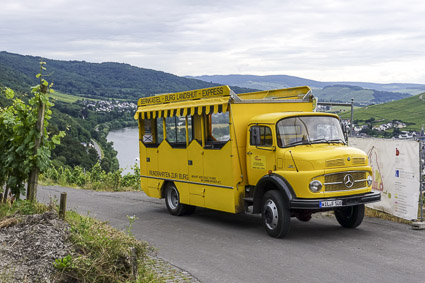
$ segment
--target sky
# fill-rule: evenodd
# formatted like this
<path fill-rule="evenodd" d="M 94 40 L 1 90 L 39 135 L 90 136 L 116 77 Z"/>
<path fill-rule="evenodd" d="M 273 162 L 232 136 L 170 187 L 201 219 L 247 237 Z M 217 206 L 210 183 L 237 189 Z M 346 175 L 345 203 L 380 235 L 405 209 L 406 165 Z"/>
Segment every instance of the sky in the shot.
<path fill-rule="evenodd" d="M 425 2 L 421 0 L 339 0 L 263 0 L 234 0 L 230 1 L 218 0 L 149 0 L 0 0 L 0 51 L 60 60 L 77 60 L 97 63 L 104 62 L 118 62 L 183 76 L 239 74 L 266 75 L 290 75 L 321 81 L 357 81 L 383 83 L 425 83 Z"/>

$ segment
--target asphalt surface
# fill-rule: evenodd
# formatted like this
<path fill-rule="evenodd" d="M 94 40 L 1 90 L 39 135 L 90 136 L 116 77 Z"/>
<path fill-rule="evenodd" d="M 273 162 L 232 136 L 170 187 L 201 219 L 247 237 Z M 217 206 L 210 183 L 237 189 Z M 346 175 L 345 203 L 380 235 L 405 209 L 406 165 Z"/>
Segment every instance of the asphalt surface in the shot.
<path fill-rule="evenodd" d="M 132 232 L 138 239 L 146 241 L 157 248 L 159 257 L 188 272 L 203 282 L 404 282 L 425 282 L 425 231 L 412 230 L 409 225 L 395 223 L 380 219 L 366 218 L 358 229 L 345 229 L 339 226 L 334 217 L 320 215 L 315 217 L 308 223 L 300 222 L 293 217 L 291 224 L 291 230 L 285 239 L 275 239 L 268 236 L 264 230 L 260 216 L 228 214 L 200 208 L 191 216 L 176 217 L 168 214 L 164 201 L 147 197 L 143 192 L 99 192 L 57 187 L 39 187 L 38 200 L 48 203 L 50 196 L 54 196 L 59 200 L 60 192 L 67 192 L 67 209 L 73 209 L 84 215 L 88 214 L 104 221 L 121 230 L 126 230 L 129 224 L 127 216 L 137 216 Z"/>

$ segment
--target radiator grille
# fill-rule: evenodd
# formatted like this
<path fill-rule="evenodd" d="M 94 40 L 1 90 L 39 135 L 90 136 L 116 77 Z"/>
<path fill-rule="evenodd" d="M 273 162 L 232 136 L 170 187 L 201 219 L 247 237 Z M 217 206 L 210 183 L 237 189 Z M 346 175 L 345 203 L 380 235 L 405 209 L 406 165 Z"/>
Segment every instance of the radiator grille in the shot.
<path fill-rule="evenodd" d="M 326 166 L 329 167 L 344 166 L 345 164 L 344 159 L 340 158 L 340 159 L 327 160 L 326 162 Z"/>
<path fill-rule="evenodd" d="M 362 158 L 356 157 L 352 160 L 353 165 L 365 165 L 366 163 L 366 158 Z"/>
<path fill-rule="evenodd" d="M 339 191 L 352 190 L 359 189 L 367 187 L 366 176 L 366 172 L 343 172 L 339 173 L 325 175 L 325 191 Z M 350 184 L 346 185 L 345 183 L 350 181 L 354 184 Z M 351 176 L 351 178 L 346 178 L 347 174 Z"/>

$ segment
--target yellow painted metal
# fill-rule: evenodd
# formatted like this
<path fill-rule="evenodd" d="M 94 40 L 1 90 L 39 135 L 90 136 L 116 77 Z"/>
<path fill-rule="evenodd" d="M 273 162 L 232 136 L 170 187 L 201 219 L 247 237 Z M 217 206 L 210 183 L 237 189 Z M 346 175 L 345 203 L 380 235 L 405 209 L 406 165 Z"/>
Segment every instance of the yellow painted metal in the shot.
<path fill-rule="evenodd" d="M 188 118 L 189 117 L 185 116 L 185 125 L 186 141 L 186 146 L 190 145 L 189 144 L 189 135 L 188 122 Z"/>
<path fill-rule="evenodd" d="M 162 120 L 163 135 L 163 139 L 166 140 L 167 136 L 166 127 L 166 121 L 165 116 Z"/>
<path fill-rule="evenodd" d="M 264 99 L 268 98 L 277 99 L 304 99 L 307 94 L 308 96 L 311 92 L 311 89 L 307 86 L 304 86 L 300 87 L 288 88 L 284 89 L 270 90 L 255 92 L 246 93 L 238 94 L 239 97 L 243 99 Z"/>
<path fill-rule="evenodd" d="M 203 156 L 203 169 L 204 175 L 200 182 L 205 182 L 214 185 L 205 187 L 205 206 L 213 209 L 230 212 L 235 212 L 235 205 L 233 187 L 234 186 L 233 179 L 233 174 L 229 174 L 229 172 L 233 172 L 232 151 L 231 143 L 227 142 L 221 150 L 209 149 L 205 149 Z M 232 189 L 219 187 L 221 186 L 231 187 Z"/>
<path fill-rule="evenodd" d="M 310 198 L 333 197 L 356 194 L 371 191 L 370 187 L 354 190 L 311 192 L 308 186 L 312 180 L 318 180 L 324 183 L 325 174 L 352 171 L 365 171 L 366 177 L 372 173 L 367 163 L 367 156 L 362 151 L 336 144 L 322 144 L 304 145 L 288 148 L 279 148 L 276 143 L 276 123 L 281 119 L 293 116 L 324 115 L 338 117 L 334 114 L 318 113 L 312 112 L 316 102 L 310 93 L 310 88 L 306 87 L 241 94 L 237 97 L 230 96 L 231 90 L 227 87 L 222 89 L 225 96 L 212 95 L 207 98 L 195 99 L 195 91 L 180 93 L 182 101 L 169 95 L 149 100 L 142 100 L 135 115 L 139 120 L 140 158 L 141 186 L 147 195 L 159 198 L 163 197 L 162 191 L 166 182 L 174 182 L 179 192 L 182 203 L 234 213 L 242 212 L 244 208 L 245 186 L 250 185 L 255 186 L 260 178 L 267 174 L 269 170 L 285 178 L 299 198 Z M 220 112 L 229 112 L 230 137 L 226 144 L 214 148 L 206 138 L 211 129 L 210 114 Z M 166 140 L 165 117 L 171 117 L 175 115 L 184 117 L 186 138 L 184 148 L 173 146 Z M 266 148 L 249 146 L 249 127 L 254 124 L 258 125 L 269 126 L 272 134 L 273 146 Z M 161 116 L 164 140 L 147 148 L 143 142 L 145 120 L 149 119 L 154 126 Z M 188 115 L 192 117 L 192 140 L 189 139 Z M 364 159 L 366 163 L 358 164 L 352 161 Z M 167 103 L 160 102 L 167 99 Z"/>
<path fill-rule="evenodd" d="M 201 127 L 202 141 L 201 139 L 202 143 L 202 147 L 205 147 L 205 116 L 203 115 L 201 115 Z"/>
<path fill-rule="evenodd" d="M 260 179 L 264 176 L 270 171 L 276 171 L 276 143 L 274 138 L 272 146 L 264 147 L 252 146 L 247 142 L 246 150 L 247 160 L 246 162 L 247 170 L 249 170 L 248 176 L 248 180 L 249 184 L 257 184 Z M 274 128 L 272 125 L 262 124 L 255 124 L 259 126 L 268 127 L 274 133 Z M 246 140 L 249 141 L 249 135 Z"/>
<path fill-rule="evenodd" d="M 174 116 L 174 112 L 180 113 L 181 110 L 186 111 L 186 114 L 189 108 L 192 116 L 196 109 L 200 115 L 203 111 L 203 109 L 208 109 L 210 112 L 209 107 L 213 106 L 216 114 L 219 106 L 221 104 L 223 109 L 227 109 L 226 105 L 229 103 L 229 97 L 215 97 L 209 98 L 187 101 L 155 105 L 139 106 L 135 114 L 135 119 L 137 119 L 139 115 L 149 115 L 148 120 L 150 117 L 152 112 L 164 111 L 164 117 L 170 117 Z M 176 115 L 180 116 L 179 114 Z"/>
<path fill-rule="evenodd" d="M 365 165 L 359 166 L 354 164 L 353 160 L 358 157 L 367 158 L 366 154 L 362 151 L 358 149 L 352 148 L 339 144 L 314 144 L 310 145 L 301 145 L 289 148 L 277 148 L 275 156 L 283 158 L 283 168 L 275 172 L 285 178 L 291 185 L 299 198 L 307 198 L 332 197 L 351 195 L 363 193 L 371 191 L 371 186 L 360 190 L 348 190 L 332 192 L 325 192 L 324 187 L 319 193 L 312 193 L 309 189 L 308 185 L 313 180 L 318 180 L 324 185 L 324 174 L 340 172 L 349 172 L 366 171 L 366 176 L 372 174 L 371 167 Z M 341 159 L 345 160 L 344 165 L 335 166 L 331 168 L 326 165 L 326 160 Z"/>
<path fill-rule="evenodd" d="M 189 101 L 198 99 L 202 99 L 216 97 L 230 96 L 230 88 L 225 85 L 223 86 L 214 87 L 208 88 L 188 91 L 175 93 L 165 94 L 148 97 L 140 98 L 138 101 L 138 106 L 154 105 L 158 104 L 171 103 L 185 101 Z"/>

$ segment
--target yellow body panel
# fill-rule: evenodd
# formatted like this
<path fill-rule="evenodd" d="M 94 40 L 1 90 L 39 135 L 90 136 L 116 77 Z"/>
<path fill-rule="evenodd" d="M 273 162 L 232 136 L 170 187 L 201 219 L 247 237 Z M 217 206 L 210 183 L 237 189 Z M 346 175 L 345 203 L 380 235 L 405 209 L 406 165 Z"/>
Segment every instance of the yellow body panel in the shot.
<path fill-rule="evenodd" d="M 345 190 L 332 192 L 325 192 L 325 187 L 320 191 L 316 193 L 312 193 L 308 187 L 309 183 L 313 180 L 319 180 L 323 184 L 325 183 L 324 179 L 324 175 L 333 173 L 350 171 L 355 172 L 361 171 L 367 172 L 365 176 L 372 175 L 371 169 L 368 165 L 367 156 L 360 150 L 341 145 L 336 145 L 317 144 L 313 145 L 302 145 L 295 147 L 286 149 L 280 148 L 276 151 L 276 156 L 283 159 L 284 168 L 279 168 L 276 173 L 284 177 L 291 185 L 299 198 L 322 198 L 360 194 L 371 191 L 371 187 L 367 187 L 362 189 Z M 364 164 L 353 164 L 354 158 L 365 158 Z M 341 164 L 338 164 L 330 166 L 325 164 L 334 160 L 341 160 Z M 300 171 L 296 172 L 296 167 Z M 293 156 L 289 153 L 290 150 Z"/>

